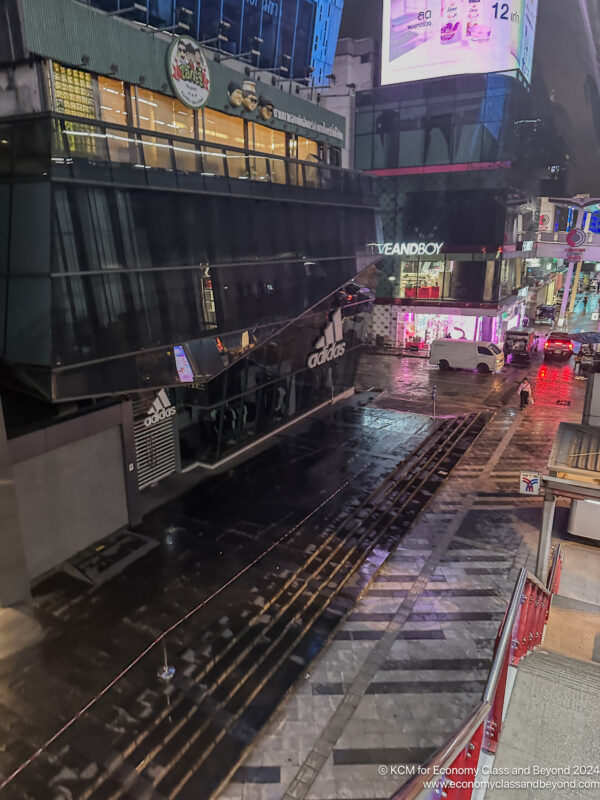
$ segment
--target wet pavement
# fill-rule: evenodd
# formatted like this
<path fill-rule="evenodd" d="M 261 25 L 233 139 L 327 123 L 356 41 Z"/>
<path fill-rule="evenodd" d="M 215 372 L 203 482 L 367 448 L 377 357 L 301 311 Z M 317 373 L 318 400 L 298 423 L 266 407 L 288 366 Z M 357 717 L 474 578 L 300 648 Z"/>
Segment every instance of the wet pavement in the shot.
<path fill-rule="evenodd" d="M 481 384 L 478 375 L 460 374 L 476 403 L 495 397 L 499 405 L 494 418 L 377 575 L 330 646 L 316 660 L 294 692 L 279 709 L 251 753 L 218 800 L 320 800 L 388 798 L 403 780 L 390 774 L 392 765 L 405 769 L 422 762 L 447 740 L 478 702 L 486 678 L 498 625 L 521 567 L 534 568 L 541 517 L 541 499 L 518 495 L 518 471 L 544 469 L 559 422 L 564 419 L 580 419 L 585 387 L 574 379 L 572 364 L 543 363 L 541 354 L 528 372 L 534 386 L 535 406 L 518 412 L 515 383 L 520 379 L 518 370 L 507 369 L 502 376 L 490 376 L 493 386 Z M 360 370 L 363 383 L 375 381 L 386 391 L 373 402 L 395 407 L 414 400 L 413 390 L 424 401 L 438 375 L 419 361 L 370 355 Z M 412 385 L 408 392 L 399 374 Z"/>
<path fill-rule="evenodd" d="M 439 413 L 448 414 L 489 407 L 496 415 L 391 557 L 377 569 L 359 604 L 274 718 L 222 797 L 249 800 L 309 797 L 316 799 L 386 797 L 396 786 L 376 773 L 376 763 L 417 761 L 436 746 L 478 699 L 499 615 L 520 565 L 533 563 L 541 513 L 539 500 L 518 496 L 518 470 L 544 468 L 559 421 L 579 421 L 586 384 L 573 381 L 573 366 L 538 362 L 528 368 L 508 366 L 500 376 L 440 371 L 419 360 L 364 354 L 359 377 L 361 387 L 383 389 L 369 408 L 355 402 L 280 438 L 278 445 L 232 473 L 213 479 L 149 515 L 135 534 L 154 546 L 117 576 L 101 583 L 98 560 L 88 553 L 86 581 L 75 571 L 53 575 L 37 587 L 34 608 L 23 610 L 40 627 L 42 640 L 0 659 L 0 776 L 10 773 L 160 634 L 194 606 L 201 606 L 191 619 L 167 637 L 167 659 L 180 676 L 193 675 L 210 663 L 216 645 L 232 636 L 236 614 L 254 613 L 272 590 L 271 576 L 283 570 L 353 503 L 373 489 L 433 428 L 428 416 L 397 414 L 396 410 L 429 411 L 432 385 L 438 385 Z M 174 684 L 165 686 L 155 677 L 163 656 L 157 646 L 76 724 L 6 789 L 6 797 L 63 800 L 85 796 L 107 764 L 118 761 L 157 713 L 169 720 Z M 139 784 L 135 761 L 126 761 L 101 796 L 159 798 L 150 781 Z M 535 406 L 518 413 L 516 389 L 526 369 L 534 387 Z M 248 568 L 269 546 L 296 528 L 299 536 Z M 216 590 L 239 575 L 228 591 L 203 604 Z"/>
<path fill-rule="evenodd" d="M 35 588 L 36 607 L 27 611 L 42 629 L 40 642 L 0 661 L 0 741 L 0 774 L 9 774 L 167 628 L 249 566 L 282 536 L 298 527 L 297 535 L 239 576 L 228 590 L 201 607 L 191 619 L 167 638 L 168 660 L 181 676 L 210 661 L 215 645 L 231 636 L 234 610 L 238 616 L 263 602 L 272 572 L 283 574 L 320 532 L 339 518 L 358 497 L 368 494 L 435 426 L 427 417 L 367 409 L 356 403 L 332 411 L 229 475 L 215 478 L 149 515 L 137 533 L 157 545 L 118 576 L 96 587 L 76 575 L 99 575 L 98 559 L 86 553 L 68 573 L 57 572 Z M 77 723 L 6 790 L 7 796 L 45 798 L 48 784 L 53 785 L 53 797 L 77 797 L 140 729 L 148 715 L 167 708 L 170 694 L 156 677 L 163 656 L 157 646 Z M 114 552 L 110 541 L 104 551 Z"/>

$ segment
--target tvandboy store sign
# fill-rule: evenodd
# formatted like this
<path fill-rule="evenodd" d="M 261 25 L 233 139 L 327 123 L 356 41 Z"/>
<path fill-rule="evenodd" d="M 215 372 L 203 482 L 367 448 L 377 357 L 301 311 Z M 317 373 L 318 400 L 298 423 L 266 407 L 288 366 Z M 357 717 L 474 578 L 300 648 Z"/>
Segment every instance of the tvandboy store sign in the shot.
<path fill-rule="evenodd" d="M 381 255 L 420 256 L 435 256 L 440 254 L 444 245 L 443 241 L 439 243 L 433 242 L 426 243 L 422 242 L 411 242 L 393 243 L 389 242 L 387 243 L 372 243 L 368 244 L 372 252 L 377 252 Z"/>

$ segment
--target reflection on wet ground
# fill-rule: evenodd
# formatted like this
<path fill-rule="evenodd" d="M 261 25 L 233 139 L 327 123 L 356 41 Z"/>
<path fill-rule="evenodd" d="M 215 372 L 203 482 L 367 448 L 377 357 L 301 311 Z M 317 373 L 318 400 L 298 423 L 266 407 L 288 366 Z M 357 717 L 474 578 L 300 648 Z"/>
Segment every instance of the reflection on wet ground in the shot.
<path fill-rule="evenodd" d="M 99 560 L 92 555 L 81 558 L 82 581 L 75 570 L 55 573 L 37 587 L 35 615 L 45 634 L 42 641 L 0 662 L 0 741 L 11 743 L 0 755 L 0 774 L 7 775 L 165 629 L 237 575 L 282 536 L 306 519 L 298 535 L 252 568 L 213 601 L 202 607 L 188 624 L 169 637 L 169 659 L 181 677 L 198 660 L 209 658 L 212 638 L 226 639 L 232 614 L 253 608 L 270 586 L 270 571 L 284 572 L 310 545 L 312 538 L 344 516 L 357 499 L 367 495 L 435 426 L 427 417 L 361 407 L 359 395 L 356 403 L 333 409 L 301 430 L 281 437 L 277 445 L 229 474 L 213 478 L 147 516 L 136 532 L 157 545 L 119 576 L 90 589 L 90 579 L 97 579 Z M 52 751 L 57 776 L 67 764 L 73 781 L 93 780 L 90 746 L 85 746 L 86 736 L 95 741 L 106 725 L 113 728 L 114 748 L 129 724 L 142 726 L 145 703 L 161 704 L 162 690 L 155 677 L 162 657 L 158 647 L 86 716 L 86 734 L 68 735 L 64 758 L 58 742 Z M 30 767 L 15 790 L 14 797 L 39 797 L 53 760 Z M 107 547 L 114 562 L 118 541 Z M 121 538 L 131 554 L 130 537 Z"/>
<path fill-rule="evenodd" d="M 8 774 L 162 631 L 257 559 L 271 544 L 304 520 L 302 536 L 256 565 L 215 600 L 200 609 L 188 626 L 170 637 L 168 657 L 181 680 L 211 656 L 212 641 L 227 641 L 235 611 L 251 614 L 266 596 L 271 585 L 270 572 L 286 570 L 318 532 L 334 524 L 431 431 L 431 391 L 438 386 L 438 409 L 443 415 L 487 408 L 498 409 L 484 452 L 473 452 L 461 473 L 467 489 L 478 495 L 460 533 L 464 539 L 484 537 L 488 548 L 496 548 L 503 530 L 500 549 L 508 566 L 527 559 L 536 523 L 532 509 L 515 501 L 512 486 L 518 469 L 538 469 L 545 459 L 558 419 L 579 413 L 586 384 L 574 381 L 573 364 L 544 363 L 540 354 L 528 368 L 509 364 L 500 376 L 458 372 L 441 373 L 421 360 L 364 353 L 358 381 L 363 388 L 377 387 L 383 390 L 374 408 L 361 408 L 360 401 L 333 409 L 321 418 L 279 438 L 278 444 L 229 474 L 216 477 L 148 515 L 137 533 L 156 546 L 123 573 L 94 588 L 75 573 L 56 573 L 37 588 L 35 615 L 45 639 L 0 661 L 0 741 L 10 743 L 0 754 L 0 774 Z M 28 769 L 12 796 L 19 799 L 44 797 L 49 766 L 55 776 L 63 774 L 66 789 L 61 795 L 57 778 L 55 797 L 64 798 L 79 781 L 93 781 L 102 761 L 115 756 L 98 744 L 110 729 L 113 749 L 120 749 L 131 730 L 143 730 L 149 710 L 163 708 L 169 714 L 169 696 L 155 679 L 162 655 L 156 649 L 85 717 L 89 737 L 67 736 L 64 754 L 57 742 L 50 761 Z M 414 546 L 427 550 L 463 499 L 461 483 L 449 485 Z M 488 486 L 472 486 L 490 453 L 510 430 L 512 436 Z M 533 381 L 535 406 L 518 415 L 516 388 L 525 373 Z M 460 567 L 460 591 L 475 581 L 473 570 L 494 570 L 478 552 L 475 566 Z M 412 576 L 405 553 L 400 553 L 393 574 Z M 403 592 L 409 588 L 404 580 L 397 586 L 377 586 L 377 591 Z M 481 648 L 473 652 L 479 658 L 488 643 L 487 627 Z M 479 592 L 496 591 L 496 583 L 476 587 Z M 426 415 L 393 413 L 390 409 L 421 411 Z M 396 653 L 397 663 L 418 653 Z M 446 565 L 440 575 L 447 578 L 454 569 Z M 434 574 L 428 591 L 438 591 Z M 455 613 L 451 601 L 442 613 Z M 96 558 L 90 563 L 97 579 Z M 509 586 L 503 575 L 502 592 Z M 498 611 L 491 602 L 489 614 Z M 431 658 L 430 648 L 421 658 Z"/>

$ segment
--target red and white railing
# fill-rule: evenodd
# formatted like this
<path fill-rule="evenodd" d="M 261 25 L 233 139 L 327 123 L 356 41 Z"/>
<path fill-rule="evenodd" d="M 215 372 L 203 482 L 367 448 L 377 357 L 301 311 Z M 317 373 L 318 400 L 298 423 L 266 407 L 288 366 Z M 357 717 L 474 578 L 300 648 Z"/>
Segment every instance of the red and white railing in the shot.
<path fill-rule="evenodd" d="M 546 586 L 525 569 L 521 570 L 496 640 L 493 661 L 481 702 L 453 737 L 421 767 L 413 778 L 394 794 L 391 800 L 470 800 L 474 795 L 480 757 L 483 752 L 495 754 L 501 733 L 509 666 L 517 666 L 522 658 L 542 644 L 553 594 L 558 591 L 563 561 L 562 547 L 558 546 L 555 550 Z"/>

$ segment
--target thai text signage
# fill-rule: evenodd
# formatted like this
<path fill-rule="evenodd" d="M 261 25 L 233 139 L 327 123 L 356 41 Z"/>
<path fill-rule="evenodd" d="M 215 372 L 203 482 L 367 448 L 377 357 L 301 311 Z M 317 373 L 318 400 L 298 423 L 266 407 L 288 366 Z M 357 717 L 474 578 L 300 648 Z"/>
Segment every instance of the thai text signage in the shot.
<path fill-rule="evenodd" d="M 418 242 L 411 242 L 393 243 L 390 242 L 386 243 L 370 243 L 368 246 L 378 251 L 380 255 L 404 255 L 408 256 L 423 255 L 431 256 L 434 255 L 439 255 L 444 244 L 443 242 Z"/>

